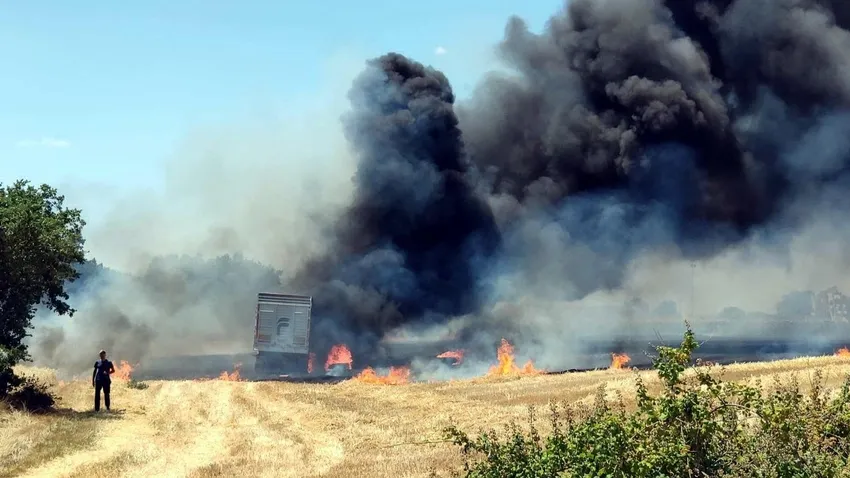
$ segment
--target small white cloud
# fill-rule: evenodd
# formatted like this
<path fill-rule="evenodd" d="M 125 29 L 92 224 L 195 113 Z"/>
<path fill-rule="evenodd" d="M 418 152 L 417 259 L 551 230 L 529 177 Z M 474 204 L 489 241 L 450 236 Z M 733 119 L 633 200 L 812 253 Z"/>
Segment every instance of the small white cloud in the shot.
<path fill-rule="evenodd" d="M 34 141 L 33 139 L 22 140 L 17 143 L 17 147 L 28 148 L 34 147 L 57 148 L 67 148 L 71 146 L 71 143 L 67 140 L 49 137 L 43 137 Z"/>
<path fill-rule="evenodd" d="M 448 52 L 447 51 L 444 47 L 440 46 L 437 46 L 434 52 L 436 56 L 437 55 L 444 55 Z"/>

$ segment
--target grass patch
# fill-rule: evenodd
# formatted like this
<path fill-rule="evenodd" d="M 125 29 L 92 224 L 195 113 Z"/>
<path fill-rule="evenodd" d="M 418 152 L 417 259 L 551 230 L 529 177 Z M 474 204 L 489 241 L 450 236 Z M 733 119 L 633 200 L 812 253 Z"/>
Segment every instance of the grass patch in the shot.
<path fill-rule="evenodd" d="M 76 469 L 71 473 L 64 476 L 64 478 L 89 478 L 95 476 L 103 476 L 112 477 L 121 476 L 122 473 L 135 467 L 143 463 L 141 459 L 133 453 L 128 451 L 123 451 L 98 461 L 88 463 Z"/>
<path fill-rule="evenodd" d="M 4 439 L 0 441 L 0 478 L 19 476 L 24 471 L 41 465 L 46 462 L 91 446 L 95 443 L 96 420 L 74 416 L 52 415 L 32 415 L 21 412 L 3 413 L 0 417 L 0 426 L 4 431 Z"/>
<path fill-rule="evenodd" d="M 498 429 L 503 438 L 502 425 L 515 421 L 529 437 L 528 406 L 544 411 L 554 399 L 565 402 L 556 409 L 563 433 L 580 445 L 604 443 L 591 435 L 608 433 L 607 422 L 601 420 L 583 436 L 569 432 L 571 419 L 578 426 L 585 426 L 595 402 L 606 402 L 612 414 L 634 415 L 638 410 L 638 379 L 653 400 L 666 395 L 666 384 L 656 371 L 605 371 L 533 377 L 517 380 L 472 380 L 387 387 L 352 382 L 335 385 L 209 381 L 150 381 L 145 391 L 132 390 L 120 381 L 113 388 L 113 412 L 91 412 L 93 390 L 89 377 L 58 382 L 54 389 L 66 409 L 41 415 L 19 412 L 0 412 L 0 477 L 39 473 L 43 476 L 118 476 L 129 473 L 140 476 L 262 476 L 275 473 L 295 476 L 369 478 L 391 477 L 426 478 L 433 469 L 444 475 L 487 458 L 473 450 L 466 456 L 439 434 L 449 424 L 471 431 Z M 793 376 L 799 375 L 799 393 L 807 403 L 816 383 L 814 370 L 822 371 L 825 385 L 819 394 L 829 402 L 841 395 L 842 377 L 850 372 L 850 359 L 827 356 L 771 362 L 729 365 L 722 374 L 724 381 L 759 389 L 764 399 L 778 393 L 776 383 L 793 384 Z M 616 423 L 635 434 L 624 455 L 629 460 L 641 453 L 636 447 L 646 446 L 637 428 L 628 429 L 622 420 Z M 544 444 L 553 435 L 552 421 L 543 416 L 533 421 Z M 681 374 L 685 391 L 697 387 L 698 368 L 689 368 Z M 52 371 L 42 370 L 38 379 L 49 382 Z M 817 433 L 814 420 L 807 433 Z M 20 367 L 21 374 L 31 374 L 30 368 Z M 502 476 L 523 476 L 521 467 L 519 472 Z M 795 402 L 776 399 L 778 405 Z M 541 476 L 532 469 L 526 476 Z M 665 430 L 658 420 L 655 430 Z M 799 477 L 819 475 L 798 473 Z M 603 448 L 596 456 L 605 457 Z"/>

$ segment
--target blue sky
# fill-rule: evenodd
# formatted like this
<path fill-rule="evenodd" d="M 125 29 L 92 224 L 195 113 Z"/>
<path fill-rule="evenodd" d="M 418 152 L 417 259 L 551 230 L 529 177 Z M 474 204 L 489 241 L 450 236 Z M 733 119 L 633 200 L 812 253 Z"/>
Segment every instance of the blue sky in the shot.
<path fill-rule="evenodd" d="M 298 100 L 317 95 L 330 58 L 349 55 L 368 57 L 395 50 L 444 70 L 461 96 L 469 89 L 479 73 L 471 65 L 501 38 L 507 18 L 516 13 L 537 29 L 563 4 L 563 0 L 537 0 L 533 2 L 481 0 L 411 2 L 371 0 L 306 2 L 263 0 L 224 1 L 220 0 L 147 0 L 142 2 L 31 0 L 23 2 L 3 2 L 0 8 L 0 58 L 5 66 L 0 85 L 0 183 L 22 178 L 54 184 L 109 184 L 119 188 L 158 187 L 162 163 L 190 131 L 219 123 L 235 122 L 260 110 L 274 110 L 286 105 L 287 115 L 297 116 Z"/>

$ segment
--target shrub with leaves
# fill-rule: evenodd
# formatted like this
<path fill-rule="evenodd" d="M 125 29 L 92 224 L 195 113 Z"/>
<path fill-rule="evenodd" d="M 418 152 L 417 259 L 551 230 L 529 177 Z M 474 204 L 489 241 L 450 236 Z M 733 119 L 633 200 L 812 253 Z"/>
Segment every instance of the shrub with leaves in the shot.
<path fill-rule="evenodd" d="M 692 374 L 684 374 L 698 345 L 689 326 L 680 347 L 658 347 L 653 364 L 663 388 L 653 396 L 637 375 L 637 409 L 629 412 L 621 399 L 613 403 L 605 398 L 604 388 L 600 389 L 593 409 L 583 412 L 573 406 L 552 406 L 552 431 L 544 438 L 538 430 L 532 409 L 529 432 L 523 432 L 515 425 L 510 425 L 506 438 L 491 431 L 474 438 L 455 427 L 444 429 L 445 436 L 460 448 L 466 459 L 465 476 L 478 478 L 515 477 L 800 477 L 850 477 L 850 378 L 846 379 L 838 393 L 831 397 L 823 388 L 823 377 L 816 372 L 811 390 L 804 394 L 796 380 L 786 383 L 777 383 L 770 393 L 758 384 L 752 386 L 723 382 L 711 375 L 711 369 L 695 368 Z"/>
<path fill-rule="evenodd" d="M 131 389 L 142 390 L 146 389 L 148 388 L 148 384 L 144 382 L 135 380 L 136 379 L 130 379 L 127 384 L 127 387 Z"/>
<path fill-rule="evenodd" d="M 52 411 L 57 401 L 57 397 L 50 391 L 47 385 L 33 377 L 25 376 L 14 376 L 14 385 L 11 390 L 3 400 L 7 405 L 15 409 L 38 413 L 42 413 Z"/>

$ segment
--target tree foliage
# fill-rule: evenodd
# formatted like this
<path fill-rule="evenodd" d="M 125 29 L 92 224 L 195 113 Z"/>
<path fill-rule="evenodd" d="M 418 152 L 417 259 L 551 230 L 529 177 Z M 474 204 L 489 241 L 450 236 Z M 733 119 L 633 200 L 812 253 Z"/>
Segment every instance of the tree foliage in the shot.
<path fill-rule="evenodd" d="M 5 396 L 22 381 L 12 373 L 12 367 L 20 361 L 30 359 L 23 342 L 39 305 L 60 315 L 73 315 L 74 310 L 67 302 L 66 283 L 72 282 L 79 276 L 76 266 L 84 262 L 82 230 L 85 224 L 78 209 L 64 207 L 64 197 L 48 185 L 35 186 L 21 179 L 10 186 L 0 187 L 0 398 Z"/>

